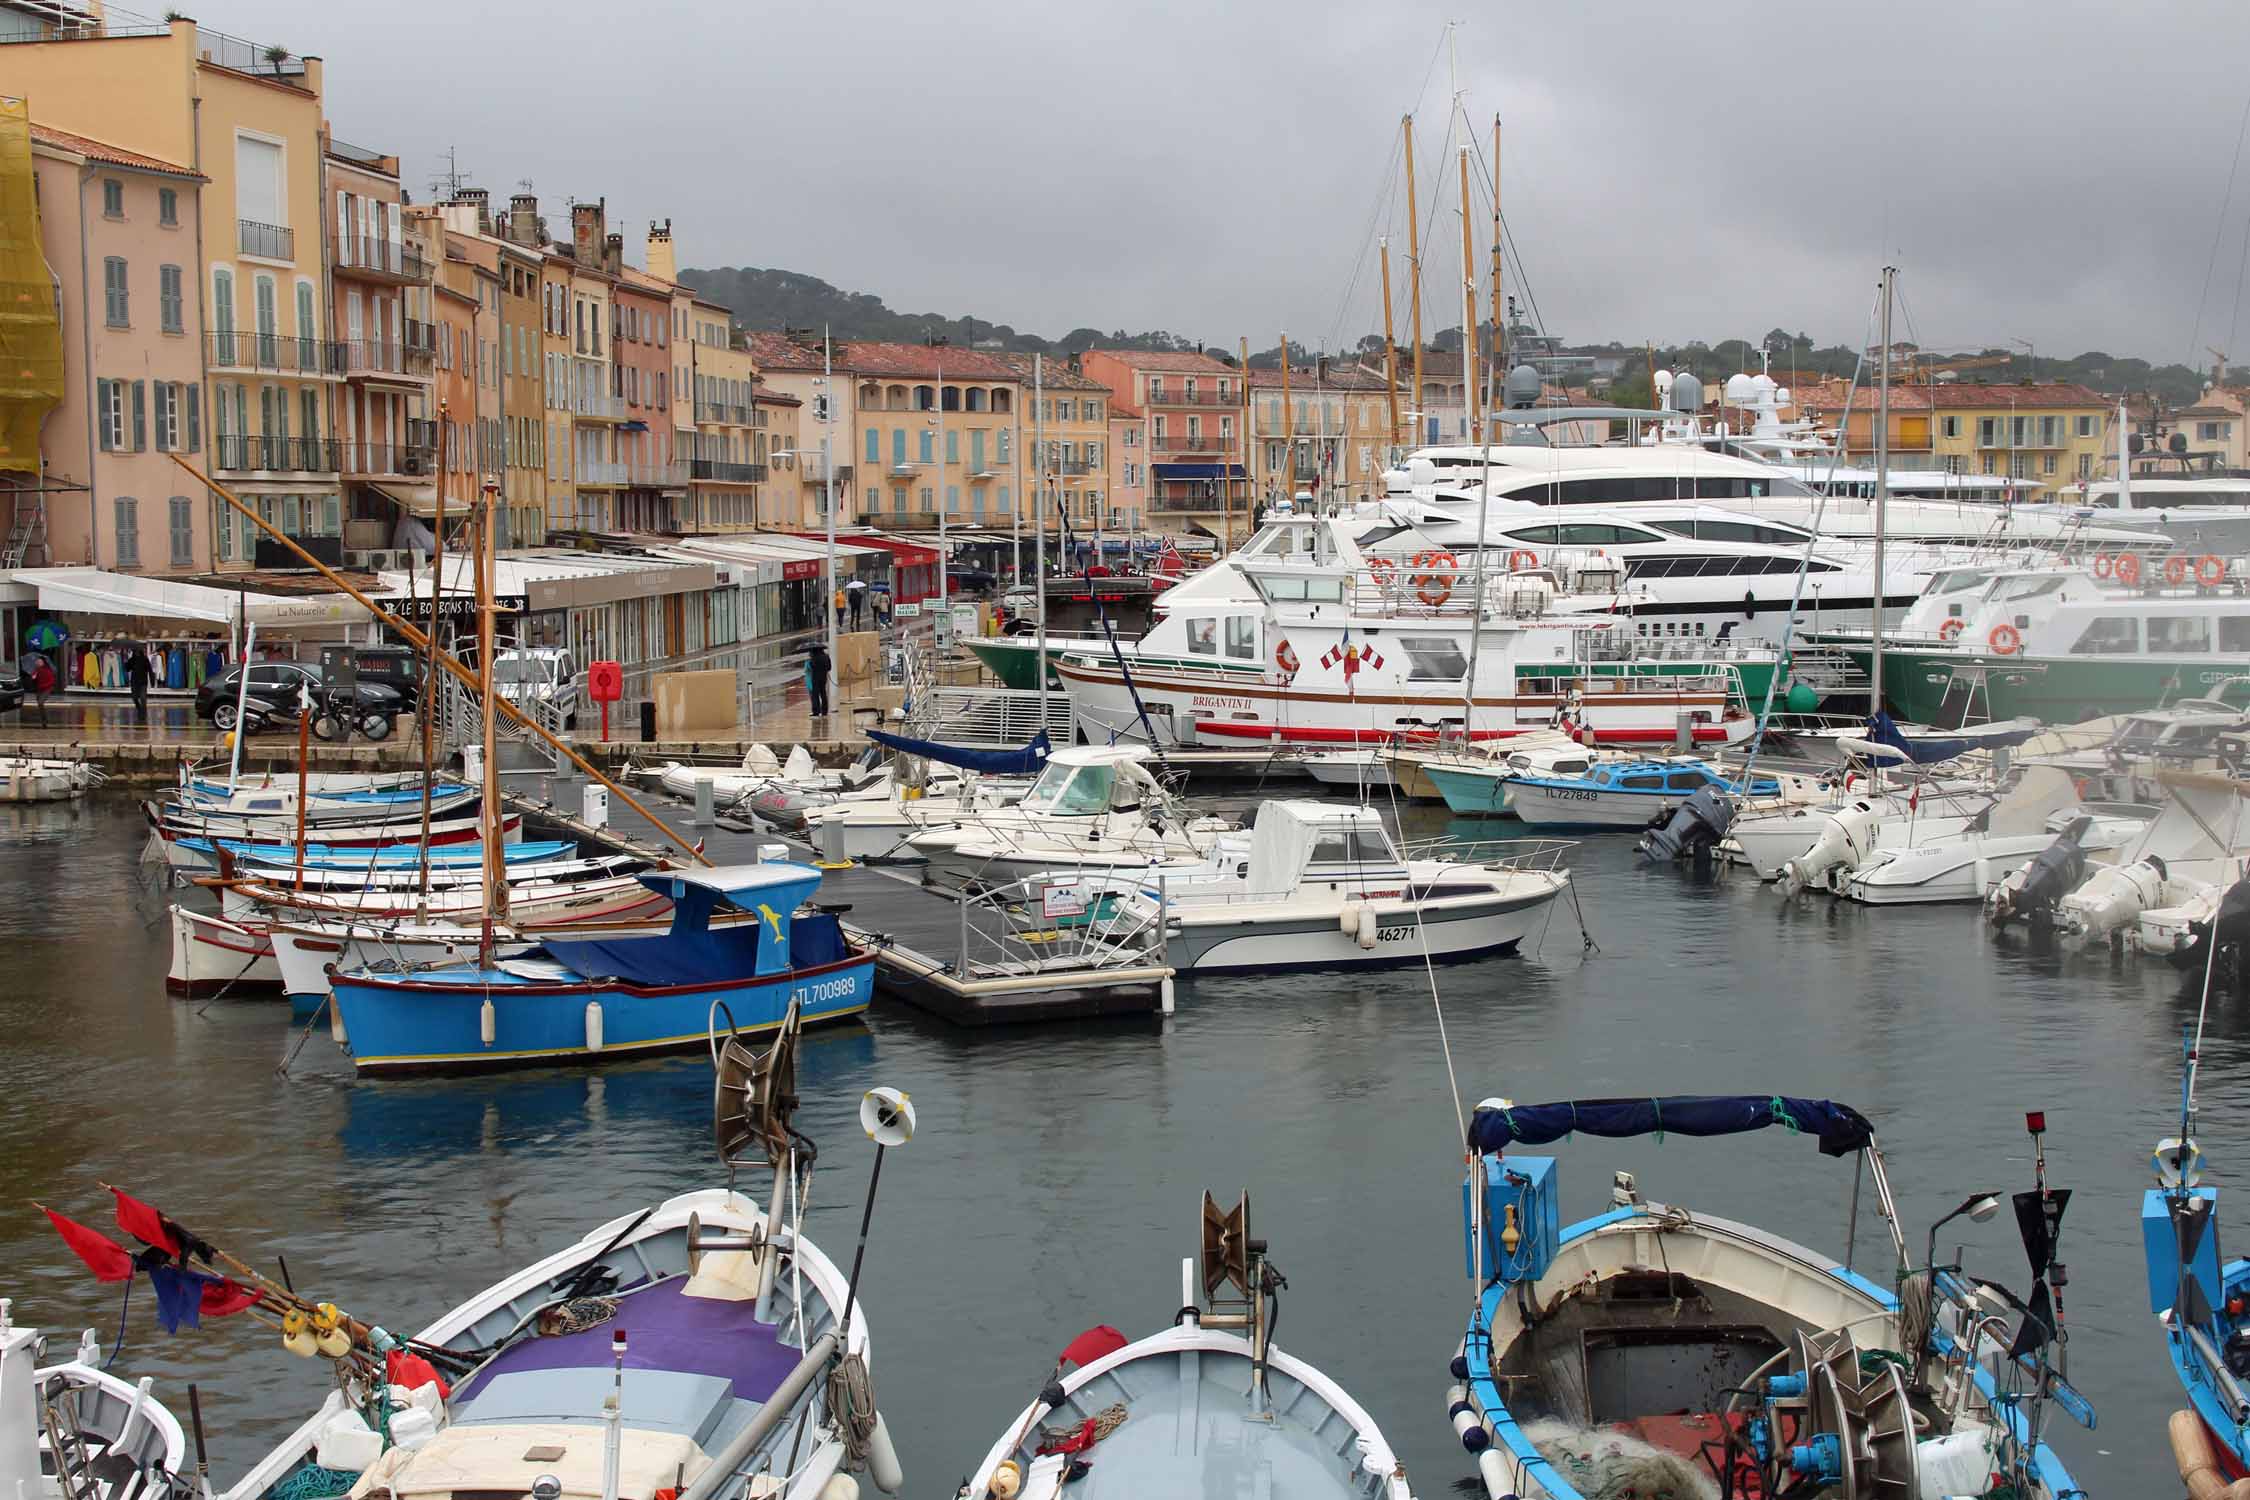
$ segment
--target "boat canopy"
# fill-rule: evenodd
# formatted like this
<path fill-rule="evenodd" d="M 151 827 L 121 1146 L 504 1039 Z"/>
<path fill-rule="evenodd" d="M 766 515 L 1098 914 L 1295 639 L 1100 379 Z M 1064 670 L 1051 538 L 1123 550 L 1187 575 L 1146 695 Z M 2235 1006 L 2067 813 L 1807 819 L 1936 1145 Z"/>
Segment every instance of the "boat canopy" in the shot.
<path fill-rule="evenodd" d="M 1051 753 L 1051 742 L 1045 730 L 1041 730 L 1027 745 L 1017 750 L 996 750 L 954 745 L 938 741 L 911 738 L 875 729 L 867 729 L 868 739 L 898 752 L 980 773 L 1000 775 L 1028 775 L 1037 773 L 1046 763 Z"/>
<path fill-rule="evenodd" d="M 545 954 L 582 975 L 608 976 L 646 985 L 695 984 L 735 981 L 785 972 L 793 966 L 792 919 L 796 909 L 820 886 L 820 872 L 807 865 L 779 861 L 760 864 L 642 872 L 640 883 L 674 901 L 673 921 L 666 935 L 605 938 L 549 938 L 540 945 Z M 760 922 L 711 927 L 710 917 L 722 903 L 759 916 Z"/>
<path fill-rule="evenodd" d="M 1589 1100 L 1518 1106 L 1487 1102 L 1478 1106 L 1469 1127 L 1470 1146 L 1478 1152 L 1498 1152 L 1512 1143 L 1530 1145 L 1550 1143 L 1580 1132 L 1608 1137 L 1677 1134 L 1708 1136 L 1742 1133 L 1774 1127 L 1816 1135 L 1823 1155 L 1842 1156 L 1872 1144 L 1872 1125 L 1853 1108 L 1829 1100 L 1778 1096 L 1679 1096 Z"/>
<path fill-rule="evenodd" d="M 1878 712 L 1868 720 L 1868 737 L 1871 742 L 1897 750 L 1916 764 L 1931 764 L 1956 758 L 1973 750 L 1986 750 L 2020 744 L 2038 732 L 2036 726 L 2004 732 L 1955 738 L 1906 737 L 1888 712 Z"/>
<path fill-rule="evenodd" d="M 1248 883 L 1252 897 L 1283 896 L 1297 889 L 1309 865 L 1397 871 L 1400 860 L 1385 831 L 1379 813 L 1372 807 L 1340 807 L 1334 804 L 1300 799 L 1267 801 L 1259 807 L 1251 830 Z"/>

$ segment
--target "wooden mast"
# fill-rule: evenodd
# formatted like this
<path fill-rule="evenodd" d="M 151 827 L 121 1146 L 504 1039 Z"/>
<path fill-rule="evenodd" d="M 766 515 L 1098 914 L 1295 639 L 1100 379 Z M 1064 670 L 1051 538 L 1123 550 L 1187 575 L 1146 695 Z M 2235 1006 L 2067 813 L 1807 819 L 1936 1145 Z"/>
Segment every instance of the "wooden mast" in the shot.
<path fill-rule="evenodd" d="M 1469 146 L 1465 144 L 1459 150 L 1459 173 L 1462 234 L 1463 300 L 1464 311 L 1462 348 L 1463 388 L 1469 431 L 1474 441 L 1484 442 L 1480 420 L 1476 331 L 1477 317 L 1470 207 Z"/>
<path fill-rule="evenodd" d="M 1393 312 L 1387 235 L 1380 240 L 1381 270 L 1382 274 L 1386 387 L 1390 445 L 1394 450 L 1401 445 L 1399 404 L 1397 386 L 1397 365 L 1393 326 Z"/>
<path fill-rule="evenodd" d="M 1289 374 L 1289 354 L 1286 331 L 1280 335 L 1280 381 L 1284 451 L 1283 475 L 1285 496 L 1294 502 L 1295 419 L 1290 397 Z"/>
<path fill-rule="evenodd" d="M 1419 239 L 1418 207 L 1411 114 L 1407 114 L 1402 120 L 1407 188 L 1410 288 L 1410 328 L 1413 345 L 1412 373 L 1413 385 L 1410 397 L 1410 409 L 1415 414 L 1417 447 L 1426 428 L 1422 413 L 1424 397 L 1422 305 L 1422 264 Z"/>
<path fill-rule="evenodd" d="M 1490 300 L 1491 312 L 1491 358 L 1495 385 L 1506 379 L 1506 331 L 1503 319 L 1503 224 L 1501 216 L 1501 122 L 1496 113 L 1493 124 L 1492 188 L 1493 216 L 1491 243 Z M 1505 406 L 1505 397 L 1495 397 L 1499 404 Z"/>
<path fill-rule="evenodd" d="M 506 869 L 496 752 L 494 596 L 493 579 L 496 563 L 498 484 L 486 480 L 478 515 L 476 576 L 481 710 L 481 754 L 485 889 L 480 966 L 490 967 L 493 923 L 507 915 Z"/>
<path fill-rule="evenodd" d="M 1252 449 L 1251 427 L 1254 410 L 1251 393 L 1250 367 L 1246 336 L 1238 336 L 1241 377 L 1242 422 L 1240 447 L 1246 498 L 1246 524 L 1251 501 Z M 1226 542 L 1228 555 L 1232 553 L 1232 480 L 1223 483 L 1226 511 Z"/>
<path fill-rule="evenodd" d="M 436 639 L 442 607 L 446 481 L 449 447 L 448 403 L 441 399 L 437 453 L 429 646 L 425 653 L 425 673 L 418 704 L 423 776 L 417 915 L 427 920 L 430 882 L 430 845 L 434 772 L 433 719 L 437 688 Z"/>

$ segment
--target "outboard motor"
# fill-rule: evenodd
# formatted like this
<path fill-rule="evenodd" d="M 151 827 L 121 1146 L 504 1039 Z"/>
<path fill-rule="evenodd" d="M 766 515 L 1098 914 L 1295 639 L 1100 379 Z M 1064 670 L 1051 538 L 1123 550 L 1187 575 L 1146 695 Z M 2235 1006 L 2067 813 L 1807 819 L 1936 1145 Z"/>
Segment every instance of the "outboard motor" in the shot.
<path fill-rule="evenodd" d="M 2017 917 L 2037 925 L 2051 923 L 2057 903 L 2080 884 L 2086 874 L 2087 856 L 2079 841 L 2091 826 L 2091 817 L 2074 818 L 2054 843 L 2002 880 L 1986 899 L 1987 918 L 1994 926 L 2004 926 Z"/>
<path fill-rule="evenodd" d="M 1652 825 L 1636 846 L 1641 854 L 1653 860 L 1672 860 L 1687 856 L 1700 866 L 1709 862 L 1713 848 L 1723 839 L 1736 813 L 1732 799 L 1718 787 L 1707 785 L 1694 792 L 1660 827 Z"/>
<path fill-rule="evenodd" d="M 2214 964 L 2206 944 L 2216 942 L 2220 946 L 2219 960 L 2224 961 L 2232 950 L 2238 983 L 2247 977 L 2241 957 L 2245 940 L 2250 938 L 2250 877 L 2230 887 L 2221 898 L 2213 918 L 2209 921 L 2191 924 L 2188 937 L 2168 957 L 2170 963 L 2184 971 L 2199 972 Z"/>

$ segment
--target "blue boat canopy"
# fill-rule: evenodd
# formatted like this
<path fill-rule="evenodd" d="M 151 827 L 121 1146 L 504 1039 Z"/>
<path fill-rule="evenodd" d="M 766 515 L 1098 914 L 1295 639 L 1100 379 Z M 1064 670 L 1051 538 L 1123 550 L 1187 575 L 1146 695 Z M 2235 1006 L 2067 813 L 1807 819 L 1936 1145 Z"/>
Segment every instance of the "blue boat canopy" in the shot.
<path fill-rule="evenodd" d="M 1841 1156 L 1866 1147 L 1873 1139 L 1872 1125 L 1855 1110 L 1833 1101 L 1786 1096 L 1670 1096 L 1657 1098 L 1601 1099 L 1518 1106 L 1480 1105 L 1469 1124 L 1470 1147 L 1480 1153 L 1500 1150 L 1511 1144 L 1543 1145 L 1579 1132 L 1615 1138 L 1672 1133 L 1696 1136 L 1728 1135 L 1776 1127 L 1816 1135 L 1823 1155 Z"/>
<path fill-rule="evenodd" d="M 1898 750 L 1915 764 L 1930 764 L 1953 759 L 1974 750 L 2013 746 L 2029 739 L 2037 730 L 2029 728 L 1961 738 L 1906 737 L 1888 712 L 1879 712 L 1869 719 L 1867 737 L 1871 742 Z"/>
<path fill-rule="evenodd" d="M 613 977 L 647 985 L 705 984 L 778 974 L 793 968 L 792 927 L 795 910 L 819 888 L 821 872 L 807 865 L 775 860 L 769 863 L 641 872 L 637 877 L 645 886 L 674 900 L 673 921 L 665 936 L 598 938 L 549 937 L 540 947 L 547 955 L 584 975 Z M 757 915 L 759 922 L 711 927 L 711 915 L 723 904 Z"/>
<path fill-rule="evenodd" d="M 937 741 L 916 739 L 869 728 L 866 733 L 871 740 L 898 752 L 981 773 L 1001 775 L 1033 775 L 1043 769 L 1051 750 L 1049 735 L 1043 730 L 1023 748 L 1016 750 L 992 750 L 953 745 Z"/>

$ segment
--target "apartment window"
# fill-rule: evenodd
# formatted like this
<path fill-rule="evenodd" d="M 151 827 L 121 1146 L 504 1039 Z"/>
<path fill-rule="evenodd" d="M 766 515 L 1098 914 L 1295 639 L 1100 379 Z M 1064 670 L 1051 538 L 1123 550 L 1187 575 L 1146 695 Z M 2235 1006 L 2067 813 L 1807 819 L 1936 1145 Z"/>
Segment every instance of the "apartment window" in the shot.
<path fill-rule="evenodd" d="M 179 334 L 184 332 L 184 308 L 183 273 L 178 265 L 165 265 L 160 268 L 160 325 L 164 333 Z"/>
<path fill-rule="evenodd" d="M 935 433 L 925 428 L 919 435 L 918 457 L 921 463 L 928 464 L 934 461 L 935 445 Z"/>
<path fill-rule="evenodd" d="M 105 178 L 102 185 L 103 197 L 103 212 L 105 217 L 113 219 L 122 219 L 124 215 L 124 193 L 121 181 L 113 178 Z"/>
<path fill-rule="evenodd" d="M 957 485 L 947 485 L 946 490 L 946 509 L 948 513 L 957 513 L 959 509 L 959 489 Z"/>
<path fill-rule="evenodd" d="M 945 461 L 950 464 L 957 464 L 960 460 L 959 429 L 950 429 L 946 432 Z"/>
<path fill-rule="evenodd" d="M 2092 460 L 2092 455 L 2088 453 L 2080 453 L 2077 457 L 2077 478 L 2082 482 L 2089 480 L 2091 476 Z"/>
<path fill-rule="evenodd" d="M 102 451 L 126 451 L 125 408 L 126 397 L 123 382 L 105 379 L 97 379 L 97 417 L 99 432 L 99 445 Z"/>
<path fill-rule="evenodd" d="M 997 462 L 1004 466 L 1010 462 L 1011 450 L 1012 429 L 1004 427 L 997 432 Z"/>
<path fill-rule="evenodd" d="M 2042 455 L 2042 474 L 2046 476 L 2052 476 L 2056 474 L 2058 469 L 2058 455 L 2050 452 Z"/>
<path fill-rule="evenodd" d="M 2000 424 L 1998 419 L 1990 417 L 1979 418 L 1977 440 L 1980 447 L 1993 447 L 1999 445 Z"/>
<path fill-rule="evenodd" d="M 115 528 L 114 559 L 119 567 L 137 567 L 140 563 L 137 526 L 137 499 L 121 496 L 114 500 Z"/>
<path fill-rule="evenodd" d="M 934 512 L 933 491 L 931 487 L 925 486 L 920 489 L 920 505 L 923 512 Z"/>
<path fill-rule="evenodd" d="M 1941 434 L 1947 438 L 1958 438 L 1960 434 L 1960 418 L 1956 416 L 1946 416 L 1941 419 Z"/>
<path fill-rule="evenodd" d="M 2095 419 L 2090 415 L 2081 415 L 2076 418 L 2076 435 L 2082 438 L 2095 436 Z"/>
<path fill-rule="evenodd" d="M 177 227 L 179 222 L 178 213 L 178 196 L 176 190 L 162 187 L 159 191 L 159 222 L 164 227 Z"/>
<path fill-rule="evenodd" d="M 2221 437 L 2220 424 L 2215 421 L 2202 421 L 2197 424 L 2197 441 L 2216 441 Z"/>
<path fill-rule="evenodd" d="M 182 388 L 178 383 L 160 382 L 155 385 L 155 422 L 157 451 L 181 451 L 182 425 L 184 421 Z"/>
<path fill-rule="evenodd" d="M 172 496 L 168 503 L 170 554 L 171 565 L 178 568 L 192 567 L 194 562 L 192 503 L 188 497 Z"/>
<path fill-rule="evenodd" d="M 236 141 L 236 199 L 239 219 L 263 226 L 281 226 L 287 223 L 282 172 L 282 147 L 275 142 L 238 134 Z M 271 250 L 280 246 L 263 242 L 261 248 Z"/>
<path fill-rule="evenodd" d="M 126 261 L 120 257 L 106 257 L 104 263 L 105 310 L 108 327 L 124 328 L 129 326 L 129 306 Z"/>

